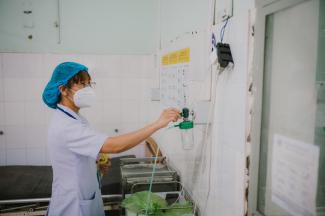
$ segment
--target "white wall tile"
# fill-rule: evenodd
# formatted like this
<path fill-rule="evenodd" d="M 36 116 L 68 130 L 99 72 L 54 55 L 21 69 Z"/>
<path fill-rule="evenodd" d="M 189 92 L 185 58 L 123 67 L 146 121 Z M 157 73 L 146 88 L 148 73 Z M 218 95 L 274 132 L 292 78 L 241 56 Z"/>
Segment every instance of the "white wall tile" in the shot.
<path fill-rule="evenodd" d="M 100 129 L 109 136 L 114 136 L 121 135 L 123 132 L 124 128 L 121 123 L 107 123 L 109 124 L 105 124 L 101 125 Z"/>
<path fill-rule="evenodd" d="M 3 54 L 0 53 L 0 102 L 4 101 L 4 85 L 3 78 L 4 80 L 3 71 L 3 63 L 2 58 Z"/>
<path fill-rule="evenodd" d="M 144 148 L 143 144 L 141 144 L 127 151 L 120 153 L 116 154 L 112 154 L 112 157 L 117 157 L 125 155 L 135 155 L 138 157 L 143 157 L 144 155 Z M 127 124 L 121 124 L 120 128 L 119 129 L 121 134 L 132 132 L 141 128 L 143 126 L 136 123 L 129 123 Z"/>
<path fill-rule="evenodd" d="M 147 67 L 146 63 L 150 61 L 147 61 L 148 56 L 144 55 L 139 55 L 138 57 L 137 55 L 136 62 L 137 60 L 136 64 L 137 66 L 136 71 L 134 70 L 130 72 L 133 72 L 136 76 L 137 74 L 137 78 L 147 78 L 149 74 L 148 75 Z"/>
<path fill-rule="evenodd" d="M 93 128 L 98 132 L 108 135 L 107 130 L 107 124 L 102 123 L 98 123 L 96 124 L 91 124 L 92 129 Z"/>
<path fill-rule="evenodd" d="M 107 67 L 108 61 L 108 57 L 105 55 L 84 55 L 83 54 L 81 63 L 87 66 L 88 68 L 89 73 L 94 81 L 100 79 L 104 79 L 108 77 L 110 72 L 108 69 L 110 67 Z"/>
<path fill-rule="evenodd" d="M 46 146 L 45 151 L 45 161 L 44 165 L 51 165 L 50 157 L 48 148 Z"/>
<path fill-rule="evenodd" d="M 109 56 L 106 60 L 105 58 L 105 63 L 102 63 L 103 69 L 108 72 L 108 78 L 118 78 L 125 77 L 126 72 L 127 72 L 125 67 L 124 65 L 128 63 L 125 59 L 125 56 L 123 55 L 111 55 L 113 56 Z"/>
<path fill-rule="evenodd" d="M 134 131 L 139 129 L 144 125 L 142 125 L 138 123 L 130 123 L 126 124 L 123 124 L 124 132 L 125 133 L 133 132 Z"/>
<path fill-rule="evenodd" d="M 3 56 L 3 69 L 4 77 L 7 78 L 17 78 L 32 77 L 39 77 L 41 72 L 42 59 L 42 55 L 40 54 L 36 54 L 8 53 L 4 53 Z"/>
<path fill-rule="evenodd" d="M 123 55 L 113 55 L 111 56 L 103 56 L 103 57 L 99 59 L 99 65 L 105 73 L 105 78 L 118 78 L 122 77 L 125 72 L 124 69 L 123 65 L 128 63 L 125 62 Z"/>
<path fill-rule="evenodd" d="M 45 106 L 46 120 L 46 125 L 48 126 L 52 118 L 53 114 L 55 111 L 54 109 L 48 107 L 47 105 L 43 104 L 44 108 Z"/>
<path fill-rule="evenodd" d="M 3 78 L 0 78 L 0 102 L 3 102 L 5 100 L 4 91 L 4 82 Z M 0 66 L 1 68 L 1 64 Z"/>
<path fill-rule="evenodd" d="M 6 153 L 5 155 L 6 147 L 6 141 L 5 134 L 1 135 L 0 136 L 0 165 L 5 165 L 6 161 Z M 1 103 L 0 101 L 0 131 L 5 131 L 5 122 L 4 107 L 4 103 Z M 0 86 L 0 89 L 4 87 L 2 86 Z M 1 64 L 0 67 L 1 69 Z"/>
<path fill-rule="evenodd" d="M 133 79 L 127 78 L 121 80 L 121 98 L 124 99 L 137 99 L 141 100 L 144 96 L 143 88 L 142 85 L 141 86 L 143 80 L 141 79 Z"/>
<path fill-rule="evenodd" d="M 7 165 L 26 165 L 26 149 L 24 148 L 17 148 L 13 149 L 7 149 L 6 153 L 6 157 Z"/>
<path fill-rule="evenodd" d="M 24 100 L 25 92 L 26 91 L 25 82 L 23 78 L 6 78 L 3 80 L 4 84 L 4 100 L 9 102 L 22 101 Z"/>
<path fill-rule="evenodd" d="M 105 94 L 104 89 L 106 84 L 104 80 L 106 79 L 93 79 L 94 82 L 96 82 L 96 84 L 94 88 L 94 90 L 96 94 L 96 101 L 98 102 L 102 102 L 104 99 L 104 92 Z"/>
<path fill-rule="evenodd" d="M 45 147 L 47 144 L 47 134 L 48 128 L 45 126 L 28 126 L 30 127 L 25 127 L 25 132 L 24 130 L 25 136 L 25 137 L 24 141 L 28 150 L 28 148 L 41 147 Z"/>
<path fill-rule="evenodd" d="M 153 121 L 154 120 L 158 119 L 159 116 L 154 116 L 154 119 L 152 115 L 151 116 L 152 109 L 151 111 L 152 107 L 151 102 L 143 102 L 138 106 L 140 106 L 139 111 L 139 122 L 142 123 L 148 123 Z"/>
<path fill-rule="evenodd" d="M 38 102 L 25 102 L 25 113 L 24 118 L 25 116 L 25 120 L 24 122 L 26 126 L 41 125 L 46 125 L 46 109 L 47 109 L 42 103 Z"/>
<path fill-rule="evenodd" d="M 125 55 L 123 57 L 123 62 L 125 62 L 121 65 L 122 67 L 122 71 L 125 73 L 121 74 L 123 76 L 121 77 L 130 78 L 135 78 L 139 77 L 139 71 L 141 70 L 140 68 L 141 62 L 139 62 L 139 57 L 135 56 Z"/>
<path fill-rule="evenodd" d="M 140 81 L 139 79 L 140 86 L 142 93 L 140 100 L 145 101 L 151 101 L 151 89 L 154 88 L 159 88 L 159 82 L 153 79 L 141 79 Z"/>
<path fill-rule="evenodd" d="M 135 147 L 136 149 L 137 147 L 137 155 L 136 153 L 137 157 L 145 157 L 145 145 L 143 141 L 142 143 Z"/>
<path fill-rule="evenodd" d="M 96 65 L 95 65 L 91 67 L 90 67 L 86 64 L 87 68 L 88 66 L 88 71 L 90 76 L 93 81 L 97 82 L 101 80 L 101 79 L 105 79 L 108 75 L 107 74 L 108 72 L 101 67 L 99 67 Z"/>
<path fill-rule="evenodd" d="M 5 104 L 2 102 L 0 102 L 0 126 L 3 125 L 5 125 L 5 109 L 4 111 Z"/>
<path fill-rule="evenodd" d="M 26 164 L 31 165 L 44 165 L 46 161 L 46 156 L 45 149 L 44 147 L 42 148 L 28 148 L 26 152 Z"/>
<path fill-rule="evenodd" d="M 5 166 L 6 164 L 6 153 L 5 149 L 0 149 L 0 166 Z"/>
<path fill-rule="evenodd" d="M 121 109 L 121 119 L 122 123 L 138 123 L 140 119 L 139 120 L 140 112 L 140 106 L 139 101 L 135 100 L 122 100 Z"/>
<path fill-rule="evenodd" d="M 25 116 L 24 107 L 24 103 L 22 102 L 7 102 L 3 105 L 5 105 L 5 109 L 4 107 L 5 113 L 5 119 L 6 125 L 23 125 L 24 123 L 24 114 Z"/>
<path fill-rule="evenodd" d="M 102 132 L 108 135 L 109 136 L 115 136 L 131 132 L 136 130 L 142 127 L 135 123 L 129 123 L 127 124 L 119 122 L 117 123 L 115 123 L 111 124 L 112 123 L 107 124 L 103 124 L 98 127 L 100 132 Z M 144 154 L 141 146 L 140 148 L 136 147 L 136 148 L 122 153 L 116 154 L 111 154 L 111 157 L 116 157 L 124 155 L 131 155 L 129 154 L 135 155 L 138 157 L 142 156 Z M 118 129 L 118 132 L 115 132 L 115 129 Z"/>
<path fill-rule="evenodd" d="M 120 78 L 108 78 L 103 80 L 97 84 L 102 86 L 103 95 L 103 100 L 118 99 L 122 98 L 121 97 L 121 93 L 122 87 L 121 85 L 122 81 Z"/>
<path fill-rule="evenodd" d="M 103 111 L 104 121 L 105 122 L 109 124 L 120 123 L 121 121 L 122 116 L 121 115 L 121 101 L 116 99 L 116 100 L 111 99 L 104 102 L 104 107 Z"/>
<path fill-rule="evenodd" d="M 41 77 L 49 81 L 54 70 L 57 65 L 62 62 L 60 55 L 56 54 L 44 54 L 42 57 L 42 64 L 41 69 L 42 73 Z"/>
<path fill-rule="evenodd" d="M 6 53 L 3 58 L 4 64 L 3 63 L 4 74 L 6 78 L 15 78 L 36 77 L 40 77 L 41 72 L 42 58 L 42 54 L 27 54 L 15 53 L 17 54 L 10 53 Z"/>
<path fill-rule="evenodd" d="M 111 154 L 111 156 L 112 158 L 117 157 L 128 155 L 135 155 L 137 157 L 144 157 L 145 155 L 144 144 L 142 143 L 138 145 L 124 152 L 123 152 L 116 154 Z"/>
<path fill-rule="evenodd" d="M 0 78 L 3 78 L 3 55 L 5 54 L 1 53 L 0 54 Z"/>
<path fill-rule="evenodd" d="M 26 131 L 25 127 L 21 126 L 5 126 L 5 130 L 4 130 L 6 141 L 6 147 L 7 149 L 16 148 L 26 148 Z"/>
<path fill-rule="evenodd" d="M 42 103 L 42 94 L 44 89 L 46 85 L 48 80 L 43 79 L 39 78 L 26 78 L 24 81 L 24 89 L 25 87 L 24 94 L 24 100 L 27 101 L 33 101 L 38 103 Z"/>
<path fill-rule="evenodd" d="M 26 67 L 25 72 L 25 77 L 28 78 L 32 77 L 35 78 L 41 78 L 42 76 L 42 66 L 43 54 L 38 54 L 34 53 L 36 54 L 25 54 L 23 58 L 24 58 L 24 66 Z"/>
<path fill-rule="evenodd" d="M 155 67 L 155 57 L 152 55 L 142 55 L 137 57 L 138 65 L 138 71 L 133 71 L 133 73 L 136 77 L 137 78 L 142 78 L 146 79 L 151 78 L 155 78 L 155 77 L 158 72 L 156 68 Z"/>
<path fill-rule="evenodd" d="M 25 54 L 5 53 L 3 55 L 3 72 L 4 78 L 14 78 L 23 79 L 25 76 L 26 66 L 24 58 Z"/>
<path fill-rule="evenodd" d="M 156 62 L 156 58 L 155 55 L 147 55 L 149 56 L 144 56 L 144 60 L 145 78 L 149 78 L 156 79 L 158 82 L 159 80 L 157 76 L 159 75 L 158 70 L 159 69 L 155 67 L 156 65 L 155 60 Z"/>
<path fill-rule="evenodd" d="M 126 78 L 142 78 L 146 77 L 147 74 L 146 73 L 145 60 L 146 56 L 142 55 L 124 55 L 122 58 L 122 66 L 121 64 L 122 70 L 121 77 Z"/>
<path fill-rule="evenodd" d="M 164 108 L 160 103 L 159 101 L 155 101 L 148 104 L 150 105 L 150 106 L 148 114 L 148 121 L 150 122 L 155 120 L 158 119 Z"/>
<path fill-rule="evenodd" d="M 2 135 L 0 135 L 0 151 L 4 151 L 6 148 L 6 134 L 5 133 Z M 0 131 L 3 131 L 4 133 L 5 130 L 3 126 L 0 126 Z"/>

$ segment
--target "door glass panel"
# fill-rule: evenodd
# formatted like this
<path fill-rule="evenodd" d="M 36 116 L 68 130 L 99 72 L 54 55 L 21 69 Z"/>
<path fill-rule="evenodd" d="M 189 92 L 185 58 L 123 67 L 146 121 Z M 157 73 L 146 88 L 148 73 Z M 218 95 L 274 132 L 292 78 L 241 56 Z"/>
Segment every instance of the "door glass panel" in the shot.
<path fill-rule="evenodd" d="M 325 152 L 324 148 L 325 142 L 325 103 L 324 45 L 320 46 L 324 41 L 324 24 L 319 20 L 324 19 L 322 8 L 325 1 L 319 1 L 311 0 L 277 12 L 267 16 L 266 21 L 264 67 L 262 113 L 262 118 L 260 144 L 260 152 L 258 192 L 258 200 L 257 207 L 259 212 L 265 215 L 276 216 L 290 215 L 289 213 L 276 204 L 271 199 L 271 183 L 272 147 L 274 135 L 278 134 L 310 144 L 315 144 L 320 146 L 320 159 L 319 170 L 324 169 L 325 163 Z M 321 207 L 325 205 L 325 174 L 319 173 L 319 180 L 317 192 L 317 206 L 319 211 L 321 211 Z"/>

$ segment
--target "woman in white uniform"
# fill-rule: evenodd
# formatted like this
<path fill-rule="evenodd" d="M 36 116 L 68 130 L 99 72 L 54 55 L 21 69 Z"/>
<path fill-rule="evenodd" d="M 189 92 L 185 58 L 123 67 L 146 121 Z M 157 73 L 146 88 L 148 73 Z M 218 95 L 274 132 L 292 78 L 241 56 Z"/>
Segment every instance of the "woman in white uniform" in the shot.
<path fill-rule="evenodd" d="M 52 216 L 56 215 L 65 216 L 88 216 L 92 215 L 96 216 L 105 215 L 97 175 L 96 159 L 99 153 L 119 153 L 127 150 L 139 144 L 159 129 L 167 126 L 169 122 L 178 120 L 179 116 L 179 110 L 172 108 L 164 110 L 157 121 L 145 127 L 134 132 L 123 135 L 113 137 L 109 137 L 92 129 L 87 120 L 79 114 L 80 108 L 89 107 L 94 100 L 95 94 L 92 88 L 92 83 L 86 66 L 77 63 L 71 62 L 65 62 L 56 67 L 49 82 L 46 87 L 43 93 L 43 101 L 51 108 L 56 110 L 50 124 L 48 134 L 48 145 L 53 171 L 52 196 L 47 214 Z"/>

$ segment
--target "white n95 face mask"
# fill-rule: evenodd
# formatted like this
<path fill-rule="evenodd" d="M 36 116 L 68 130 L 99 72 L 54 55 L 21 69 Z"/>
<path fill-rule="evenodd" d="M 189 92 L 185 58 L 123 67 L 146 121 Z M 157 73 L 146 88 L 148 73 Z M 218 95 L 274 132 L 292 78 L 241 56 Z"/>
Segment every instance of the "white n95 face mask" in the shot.
<path fill-rule="evenodd" d="M 91 87 L 85 87 L 75 92 L 74 97 L 73 95 L 73 100 L 76 106 L 80 108 L 90 107 L 95 103 L 96 99 L 96 95 L 94 91 Z"/>

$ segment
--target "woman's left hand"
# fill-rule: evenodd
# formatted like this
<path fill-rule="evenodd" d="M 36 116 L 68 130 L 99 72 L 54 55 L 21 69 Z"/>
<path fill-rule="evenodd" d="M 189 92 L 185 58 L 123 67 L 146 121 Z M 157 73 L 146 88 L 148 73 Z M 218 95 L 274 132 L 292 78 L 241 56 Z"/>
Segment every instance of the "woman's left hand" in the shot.
<path fill-rule="evenodd" d="M 109 159 L 104 163 L 99 163 L 98 166 L 99 169 L 102 174 L 107 173 L 108 170 L 111 165 L 111 160 Z"/>
<path fill-rule="evenodd" d="M 108 169 L 111 165 L 111 160 L 108 154 L 100 154 L 98 160 L 96 161 L 98 169 L 99 169 L 102 174 L 102 175 L 108 171 Z"/>

